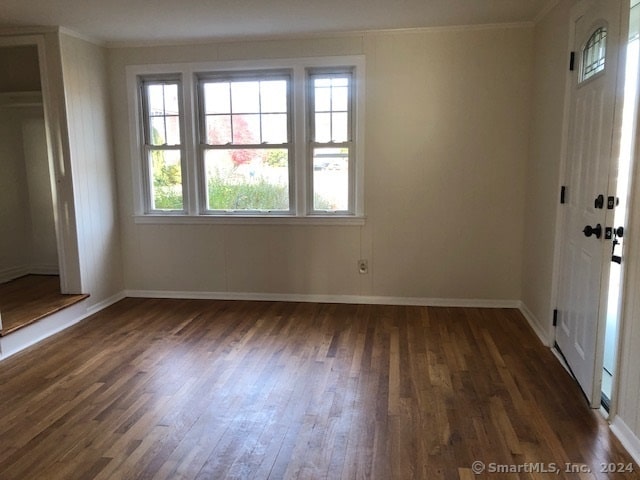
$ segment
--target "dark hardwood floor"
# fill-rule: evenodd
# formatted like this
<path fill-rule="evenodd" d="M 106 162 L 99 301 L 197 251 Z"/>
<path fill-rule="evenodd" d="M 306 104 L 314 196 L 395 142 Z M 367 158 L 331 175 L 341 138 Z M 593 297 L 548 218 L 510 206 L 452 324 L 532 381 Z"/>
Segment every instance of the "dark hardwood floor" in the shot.
<path fill-rule="evenodd" d="M 0 284 L 0 314 L 2 321 L 2 327 L 0 331 L 0 336 L 6 335 L 18 329 L 26 326 L 76 303 L 88 297 L 88 295 L 69 295 L 60 293 L 60 278 L 56 275 L 27 275 L 11 281 Z"/>
<path fill-rule="evenodd" d="M 598 412 L 588 409 L 581 392 L 550 351 L 541 345 L 518 311 L 506 310 L 189 300 L 125 299 L 87 320 L 0 363 L 0 479 L 341 479 L 535 479 L 640 478 L 640 471 L 623 450 Z M 601 474 L 601 464 L 631 465 L 632 473 Z M 473 462 L 484 462 L 485 472 L 477 476 L 472 469 Z M 519 469 L 519 473 L 491 473 L 498 468 Z M 554 465 L 562 470 L 557 474 L 534 472 L 554 469 Z M 565 473 L 566 465 L 583 473 Z"/>

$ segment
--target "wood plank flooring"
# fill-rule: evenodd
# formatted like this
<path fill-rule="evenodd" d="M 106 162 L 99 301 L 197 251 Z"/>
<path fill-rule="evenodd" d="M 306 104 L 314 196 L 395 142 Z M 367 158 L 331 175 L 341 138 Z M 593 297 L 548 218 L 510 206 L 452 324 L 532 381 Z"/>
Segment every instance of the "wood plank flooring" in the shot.
<path fill-rule="evenodd" d="M 587 408 L 583 395 L 549 350 L 541 345 L 518 311 L 506 310 L 189 300 L 125 299 L 74 327 L 0 363 L 0 479 L 421 479 L 585 479 L 592 478 L 639 479 L 640 471 L 618 443 L 599 414 Z M 601 464 L 631 464 L 632 472 L 601 474 Z M 473 462 L 484 462 L 485 472 L 476 476 Z M 492 473 L 501 468 L 521 470 L 513 473 Z M 547 473 L 554 465 L 563 470 L 556 474 Z M 581 473 L 565 473 L 566 464 Z"/>
<path fill-rule="evenodd" d="M 0 313 L 2 321 L 2 327 L 0 331 L 0 336 L 3 336 L 74 304 L 88 297 L 88 295 L 69 295 L 60 293 L 60 278 L 56 275 L 27 275 L 0 285 Z"/>

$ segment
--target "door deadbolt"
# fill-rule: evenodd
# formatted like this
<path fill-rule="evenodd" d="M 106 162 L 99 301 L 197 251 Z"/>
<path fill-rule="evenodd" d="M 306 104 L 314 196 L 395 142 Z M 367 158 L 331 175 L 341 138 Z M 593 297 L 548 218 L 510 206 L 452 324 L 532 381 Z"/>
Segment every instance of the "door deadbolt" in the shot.
<path fill-rule="evenodd" d="M 597 209 L 603 209 L 604 207 L 604 200 L 605 202 L 604 196 L 605 195 L 601 194 L 597 196 L 594 202 L 594 207 Z"/>

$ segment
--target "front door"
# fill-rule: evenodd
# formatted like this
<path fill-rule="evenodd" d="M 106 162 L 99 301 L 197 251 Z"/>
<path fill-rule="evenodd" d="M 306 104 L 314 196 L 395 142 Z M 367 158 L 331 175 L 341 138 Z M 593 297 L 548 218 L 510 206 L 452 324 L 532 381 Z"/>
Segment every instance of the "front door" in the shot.
<path fill-rule="evenodd" d="M 611 240 L 607 239 L 607 227 L 612 225 L 615 202 L 609 203 L 610 192 L 616 192 L 610 181 L 618 149 L 617 133 L 622 103 L 617 101 L 618 86 L 624 66 L 619 61 L 623 4 L 621 0 L 583 1 L 577 5 L 573 18 L 575 37 L 574 55 L 570 94 L 569 128 L 563 198 L 562 246 L 558 298 L 558 321 L 556 331 L 556 345 L 563 355 L 592 407 L 599 407 L 606 304 L 606 293 L 611 253 Z"/>

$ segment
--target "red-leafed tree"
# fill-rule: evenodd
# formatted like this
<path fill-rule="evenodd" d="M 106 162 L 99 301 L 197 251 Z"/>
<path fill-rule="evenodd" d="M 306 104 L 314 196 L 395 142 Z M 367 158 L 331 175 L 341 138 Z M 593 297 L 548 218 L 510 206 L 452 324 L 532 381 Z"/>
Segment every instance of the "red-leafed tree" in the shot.
<path fill-rule="evenodd" d="M 233 133 L 232 144 L 236 145 L 251 144 L 258 143 L 254 137 L 245 118 L 240 115 L 234 115 L 231 119 L 233 123 Z M 258 155 L 258 151 L 251 149 L 232 149 L 230 155 L 234 166 L 234 170 L 240 166 L 251 163 Z M 226 143 L 221 138 L 220 132 L 211 123 L 208 130 L 208 139 L 211 144 L 220 145 Z"/>

